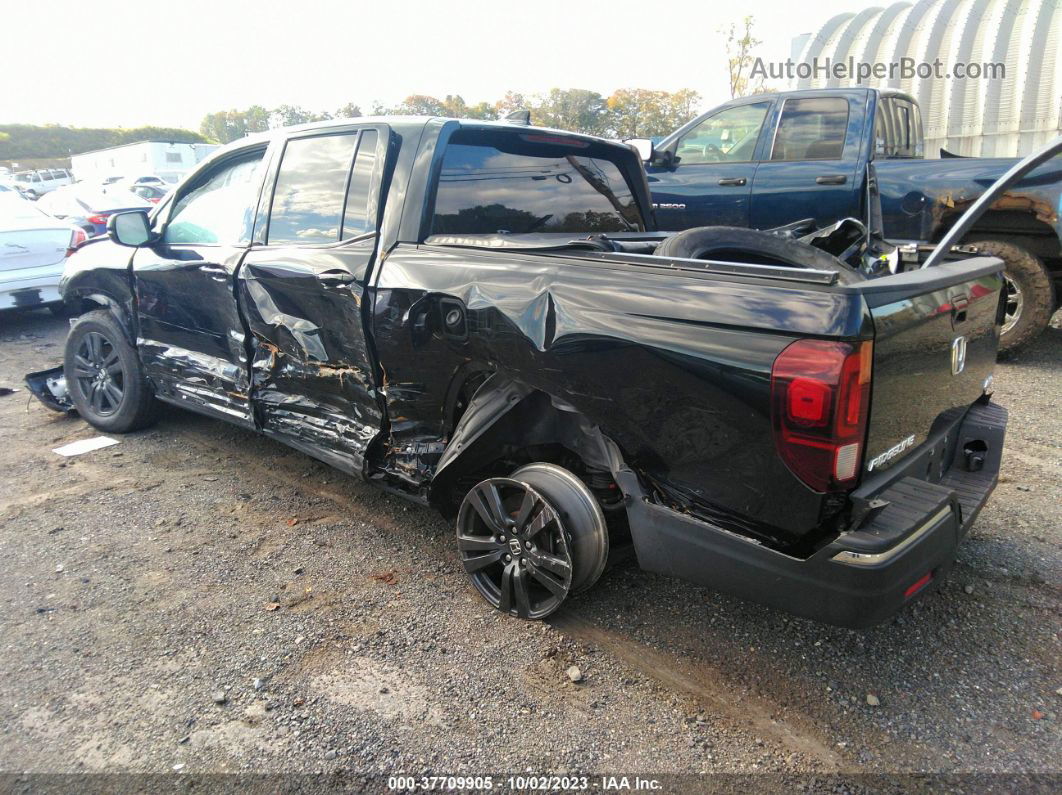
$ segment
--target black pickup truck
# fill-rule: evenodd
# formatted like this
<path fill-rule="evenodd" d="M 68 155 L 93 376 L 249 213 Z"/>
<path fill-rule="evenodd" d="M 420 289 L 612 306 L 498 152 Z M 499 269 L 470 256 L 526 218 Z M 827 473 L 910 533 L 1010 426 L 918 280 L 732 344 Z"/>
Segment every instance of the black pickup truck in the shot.
<path fill-rule="evenodd" d="M 479 593 L 494 607 L 518 617 L 542 618 L 601 576 L 611 549 L 632 541 L 640 565 L 837 625 L 864 626 L 881 621 L 940 580 L 997 479 L 1007 413 L 989 399 L 1002 313 L 1000 259 L 978 257 L 873 279 L 800 241 L 749 231 L 807 256 L 804 264 L 683 259 L 656 251 L 672 235 L 651 231 L 651 198 L 634 149 L 590 137 L 512 124 L 434 119 L 370 118 L 287 129 L 235 143 L 217 152 L 151 212 L 114 215 L 108 237 L 86 243 L 70 258 L 62 289 L 67 302 L 84 310 L 69 332 L 63 369 L 28 375 L 29 386 L 53 408 L 74 408 L 104 432 L 129 432 L 153 422 L 164 407 L 183 407 L 257 431 L 456 519 L 455 550 Z"/>

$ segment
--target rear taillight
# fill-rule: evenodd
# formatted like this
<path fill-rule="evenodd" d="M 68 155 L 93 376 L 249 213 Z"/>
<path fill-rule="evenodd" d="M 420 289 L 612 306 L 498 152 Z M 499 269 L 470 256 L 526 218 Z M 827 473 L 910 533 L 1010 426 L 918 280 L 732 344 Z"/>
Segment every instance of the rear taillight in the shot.
<path fill-rule="evenodd" d="M 66 252 L 67 257 L 71 256 L 77 249 L 80 245 L 86 241 L 88 237 L 86 232 L 82 229 L 76 228 L 71 231 L 71 237 L 68 248 Z"/>
<path fill-rule="evenodd" d="M 87 217 L 88 221 L 96 225 L 106 225 L 108 221 L 108 215 L 104 214 L 95 214 Z"/>
<path fill-rule="evenodd" d="M 772 418 L 777 450 L 791 471 L 812 489 L 822 492 L 846 490 L 856 484 L 862 460 L 869 404 L 872 354 L 872 342 L 848 343 L 813 340 L 800 340 L 789 345 L 774 360 L 771 377 Z"/>

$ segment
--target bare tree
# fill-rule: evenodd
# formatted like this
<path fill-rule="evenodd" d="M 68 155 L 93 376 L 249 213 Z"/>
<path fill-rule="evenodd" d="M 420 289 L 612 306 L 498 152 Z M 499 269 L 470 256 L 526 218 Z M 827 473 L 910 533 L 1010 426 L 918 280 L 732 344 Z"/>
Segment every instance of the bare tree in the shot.
<path fill-rule="evenodd" d="M 754 21 L 751 15 L 743 18 L 740 32 L 737 24 L 731 23 L 729 28 L 723 28 L 718 31 L 726 36 L 726 49 L 728 60 L 730 91 L 732 98 L 744 95 L 748 92 L 749 84 L 748 72 L 754 60 L 752 51 L 763 42 L 753 37 L 752 32 Z"/>

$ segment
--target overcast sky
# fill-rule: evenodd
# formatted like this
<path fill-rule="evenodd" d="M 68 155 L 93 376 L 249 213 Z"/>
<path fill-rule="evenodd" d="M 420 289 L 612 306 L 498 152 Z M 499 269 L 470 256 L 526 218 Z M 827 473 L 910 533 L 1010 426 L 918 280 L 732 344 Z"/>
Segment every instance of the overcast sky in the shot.
<path fill-rule="evenodd" d="M 674 90 L 688 86 L 702 93 L 706 108 L 728 99 L 724 39 L 717 29 L 750 13 L 756 20 L 755 35 L 764 42 L 757 52 L 766 59 L 787 59 L 793 35 L 815 30 L 834 14 L 868 7 L 866 0 L 823 0 L 813 3 L 748 0 L 735 4 L 711 4 L 702 0 L 674 0 L 667 2 L 556 0 L 510 3 L 500 0 L 467 0 L 447 2 L 342 0 L 125 2 L 109 0 L 6 0 L 3 13 L 4 43 L 0 76 L 0 123 L 55 123 L 89 126 L 173 125 L 197 129 L 204 114 L 221 109 L 290 104 L 329 112 L 351 100 L 367 112 L 374 100 L 393 105 L 409 94 L 461 94 L 468 103 L 498 100 L 509 89 L 532 95 L 554 87 L 591 89 L 604 94 L 626 87 Z"/>

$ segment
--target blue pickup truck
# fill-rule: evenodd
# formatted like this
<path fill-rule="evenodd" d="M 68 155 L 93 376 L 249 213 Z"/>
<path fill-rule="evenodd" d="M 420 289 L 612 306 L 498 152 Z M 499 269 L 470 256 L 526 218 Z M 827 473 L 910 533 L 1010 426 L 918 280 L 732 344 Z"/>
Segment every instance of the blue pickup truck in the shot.
<path fill-rule="evenodd" d="M 640 141 L 659 228 L 667 231 L 719 225 L 768 229 L 812 217 L 821 227 L 852 216 L 879 230 L 892 243 L 926 249 L 934 245 L 981 194 L 1017 161 L 1004 158 L 959 158 L 942 151 L 942 159 L 924 160 L 921 112 L 913 97 L 896 91 L 856 88 L 795 91 L 738 98 L 697 117 L 655 145 Z M 1013 351 L 1043 331 L 1056 307 L 1056 287 L 1062 278 L 1062 162 L 1057 158 L 1038 169 L 993 204 L 961 242 L 980 253 L 1000 257 L 1006 264 L 1008 303 L 1000 348 Z"/>

